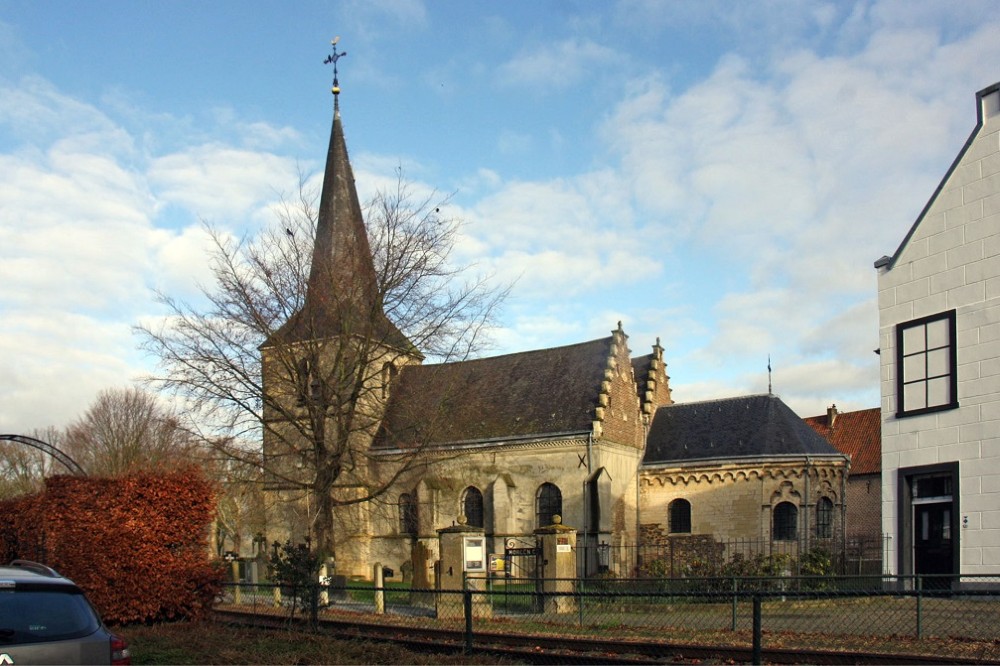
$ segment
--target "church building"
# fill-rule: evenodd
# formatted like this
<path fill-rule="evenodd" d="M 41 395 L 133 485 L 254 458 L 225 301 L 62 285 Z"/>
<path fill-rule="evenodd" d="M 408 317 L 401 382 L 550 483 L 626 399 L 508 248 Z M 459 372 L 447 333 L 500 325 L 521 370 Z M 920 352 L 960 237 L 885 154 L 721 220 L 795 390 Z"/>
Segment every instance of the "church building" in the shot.
<path fill-rule="evenodd" d="M 331 492 L 337 499 L 327 509 L 332 520 L 338 574 L 368 578 L 376 561 L 399 572 L 434 566 L 440 530 L 459 525 L 481 531 L 490 554 L 533 542 L 534 531 L 559 521 L 576 530 L 579 575 L 591 575 L 615 563 L 621 576 L 637 573 L 635 546 L 751 537 L 792 541 L 809 534 L 827 540 L 842 530 L 847 460 L 772 394 L 685 405 L 674 405 L 661 343 L 635 356 L 620 321 L 603 337 L 566 346 L 446 363 L 429 363 L 383 310 L 374 263 L 349 161 L 338 101 L 335 108 L 305 303 L 261 348 L 265 394 L 264 458 L 272 472 L 267 486 L 271 499 L 268 541 L 310 534 L 322 503 L 292 481 L 333 446 L 348 451 Z M 350 399 L 330 401 L 338 393 Z"/>

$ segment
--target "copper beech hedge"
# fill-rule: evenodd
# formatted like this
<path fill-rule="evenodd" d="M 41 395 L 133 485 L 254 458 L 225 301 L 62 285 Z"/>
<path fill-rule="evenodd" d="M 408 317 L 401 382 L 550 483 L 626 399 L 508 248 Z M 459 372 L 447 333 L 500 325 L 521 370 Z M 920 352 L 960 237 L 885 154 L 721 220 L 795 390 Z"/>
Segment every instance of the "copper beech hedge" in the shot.
<path fill-rule="evenodd" d="M 215 508 L 213 486 L 196 467 L 175 472 L 140 474 L 111 479 L 58 476 L 47 479 L 44 493 L 0 503 L 0 561 L 22 558 L 44 562 L 77 583 L 108 622 L 118 624 L 148 622 L 197 616 L 211 606 L 222 578 L 222 567 L 210 560 L 207 539 Z"/>

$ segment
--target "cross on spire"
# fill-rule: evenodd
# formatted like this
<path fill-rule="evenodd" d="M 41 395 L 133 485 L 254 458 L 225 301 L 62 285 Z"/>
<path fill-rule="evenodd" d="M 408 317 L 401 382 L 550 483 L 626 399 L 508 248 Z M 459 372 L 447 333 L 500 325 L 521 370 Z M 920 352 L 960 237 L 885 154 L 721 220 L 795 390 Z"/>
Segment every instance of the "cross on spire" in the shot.
<path fill-rule="evenodd" d="M 332 54 L 327 56 L 323 63 L 326 64 L 333 64 L 334 71 L 332 88 L 331 92 L 336 96 L 339 95 L 340 91 L 338 79 L 338 74 L 337 61 L 342 57 L 347 55 L 346 51 L 342 52 L 338 52 L 337 47 L 340 37 L 336 36 L 331 42 L 332 50 Z"/>

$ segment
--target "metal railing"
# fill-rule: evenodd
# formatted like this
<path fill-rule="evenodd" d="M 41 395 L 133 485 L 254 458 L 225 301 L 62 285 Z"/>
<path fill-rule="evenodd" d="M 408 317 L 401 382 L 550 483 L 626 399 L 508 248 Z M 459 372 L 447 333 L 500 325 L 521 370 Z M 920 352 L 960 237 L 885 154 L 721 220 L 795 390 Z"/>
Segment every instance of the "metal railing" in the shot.
<path fill-rule="evenodd" d="M 669 536 L 664 543 L 639 545 L 631 544 L 609 545 L 578 542 L 575 547 L 579 573 L 586 577 L 607 571 L 619 577 L 661 577 L 737 575 L 829 575 L 882 575 L 892 553 L 891 537 L 880 535 L 842 539 L 777 540 L 765 538 L 739 538 L 719 540 L 706 535 Z"/>
<path fill-rule="evenodd" d="M 470 644 L 481 634 L 498 632 L 529 635 L 600 636 L 646 640 L 753 646 L 756 650 L 772 636 L 780 636 L 781 645 L 826 646 L 835 651 L 868 650 L 902 653 L 949 655 L 957 649 L 983 660 L 1000 660 L 1000 576 L 816 576 L 544 580 L 540 590 L 537 579 L 502 578 L 470 579 L 464 590 L 413 589 L 401 584 L 379 588 L 361 583 L 337 587 L 314 586 L 302 591 L 265 584 L 226 584 L 217 607 L 244 613 L 308 617 L 314 626 L 327 618 L 370 618 L 400 626 L 464 629 Z M 566 591 L 551 592 L 557 585 Z"/>

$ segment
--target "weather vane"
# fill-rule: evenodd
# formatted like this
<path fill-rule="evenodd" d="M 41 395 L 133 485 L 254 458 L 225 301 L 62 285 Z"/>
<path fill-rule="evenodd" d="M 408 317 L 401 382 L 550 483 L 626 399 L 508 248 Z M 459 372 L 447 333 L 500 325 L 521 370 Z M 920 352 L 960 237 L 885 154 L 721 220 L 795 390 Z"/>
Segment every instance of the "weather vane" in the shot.
<path fill-rule="evenodd" d="M 328 64 L 332 63 L 334 68 L 334 72 L 332 92 L 335 95 L 339 95 L 340 91 L 338 79 L 337 61 L 342 57 L 347 55 L 346 51 L 337 53 L 337 47 L 340 37 L 336 36 L 331 42 L 333 53 L 327 56 L 323 64 Z"/>

